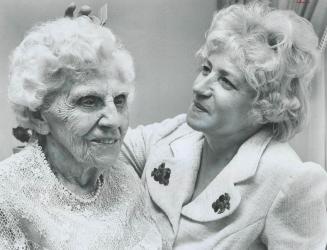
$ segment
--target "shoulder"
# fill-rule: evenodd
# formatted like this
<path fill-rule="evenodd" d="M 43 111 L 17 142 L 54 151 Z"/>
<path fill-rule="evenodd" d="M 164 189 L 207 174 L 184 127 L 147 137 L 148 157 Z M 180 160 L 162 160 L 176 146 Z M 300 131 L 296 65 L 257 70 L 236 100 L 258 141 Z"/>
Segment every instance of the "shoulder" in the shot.
<path fill-rule="evenodd" d="M 134 143 L 139 141 L 143 141 L 147 144 L 152 144 L 159 140 L 168 136 L 172 134 L 177 131 L 186 129 L 186 116 L 185 114 L 181 114 L 172 118 L 166 119 L 160 122 L 154 123 L 147 125 L 140 125 L 133 129 L 130 128 L 127 132 L 125 139 L 124 138 L 125 143 Z"/>
<path fill-rule="evenodd" d="M 133 129 L 128 130 L 123 142 L 119 159 L 119 164 L 123 164 L 132 165 L 136 172 L 141 176 L 147 160 L 149 156 L 151 151 L 154 149 L 158 142 L 167 142 L 168 144 L 175 139 L 193 131 L 186 123 L 186 114 L 182 114 L 172 118 L 166 119 L 160 122 L 151 124 L 145 126 L 141 125 Z"/>
<path fill-rule="evenodd" d="M 0 162 L 0 178 L 9 174 L 14 174 L 12 173 L 17 172 L 20 167 L 25 167 L 23 166 L 29 162 L 30 162 L 32 155 L 30 151 L 30 150 L 25 148 L 25 149 L 21 151 L 18 153 L 12 155 L 4 160 Z"/>
<path fill-rule="evenodd" d="M 297 154 L 288 143 L 284 143 L 273 140 L 272 139 L 267 146 L 261 157 L 259 165 L 262 170 L 270 170 L 274 173 L 281 172 L 284 174 L 291 173 L 297 170 L 303 166 L 303 162 Z"/>
<path fill-rule="evenodd" d="M 151 124 L 148 126 L 145 127 L 151 127 L 156 129 L 158 134 L 163 136 L 168 134 L 174 131 L 179 128 L 185 124 L 186 124 L 186 114 L 180 114 L 176 116 L 171 118 L 165 119 L 160 122 Z"/>
<path fill-rule="evenodd" d="M 163 141 L 161 140 L 168 141 L 173 141 L 185 136 L 187 136 L 200 133 L 191 128 L 186 122 L 186 116 L 187 115 L 183 114 L 178 116 L 171 119 L 164 120 L 160 125 L 158 130 L 157 131 L 157 141 Z"/>
<path fill-rule="evenodd" d="M 272 140 L 264 151 L 260 160 L 257 175 L 262 178 L 269 181 L 277 188 L 285 191 L 291 188 L 300 188 L 300 186 L 312 186 L 321 184 L 321 181 L 327 183 L 327 175 L 325 170 L 319 165 L 315 163 L 309 162 L 303 162 L 300 158 L 288 143 L 283 143 Z"/>
<path fill-rule="evenodd" d="M 175 116 L 176 117 L 166 119 L 159 122 L 154 123 L 147 125 L 141 125 L 134 129 L 135 130 L 143 130 L 144 132 L 157 134 L 156 135 L 159 137 L 164 137 L 178 129 L 185 124 L 186 124 L 186 114 L 182 114 Z"/>
<path fill-rule="evenodd" d="M 326 212 L 327 196 L 327 175 L 324 169 L 318 164 L 306 162 L 302 162 L 288 144 L 272 143 L 263 156 L 261 166 L 261 175 L 265 178 L 260 181 L 262 186 L 266 185 L 270 187 L 264 190 L 264 197 L 271 197 L 266 215 L 266 220 L 262 237 L 263 241 L 267 244 L 270 242 L 272 248 L 283 249 L 290 247 L 293 249 L 323 249 L 322 245 L 326 242 L 327 216 Z"/>
<path fill-rule="evenodd" d="M 13 192 L 20 187 L 25 183 L 29 183 L 31 175 L 29 174 L 32 170 L 32 165 L 39 161 L 36 155 L 37 151 L 33 150 L 33 146 L 26 146 L 24 150 L 23 150 L 18 153 L 12 155 L 8 158 L 0 162 L 0 191 L 1 193 L 5 192 L 7 194 L 11 191 Z"/>

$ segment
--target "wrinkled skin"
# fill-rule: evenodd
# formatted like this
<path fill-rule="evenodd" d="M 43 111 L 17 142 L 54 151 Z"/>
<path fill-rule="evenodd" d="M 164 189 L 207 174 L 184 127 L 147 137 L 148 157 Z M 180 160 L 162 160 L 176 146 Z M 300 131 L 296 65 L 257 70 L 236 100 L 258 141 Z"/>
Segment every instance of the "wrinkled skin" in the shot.
<path fill-rule="evenodd" d="M 43 112 L 42 114 L 48 124 L 50 133 L 47 136 L 47 142 L 51 144 L 60 153 L 77 163 L 92 165 L 99 168 L 105 167 L 115 162 L 119 152 L 121 145 L 129 124 L 129 118 L 127 102 L 127 98 L 130 92 L 131 86 L 116 79 L 96 76 L 83 81 L 72 84 L 67 84 L 54 99 L 49 109 Z"/>

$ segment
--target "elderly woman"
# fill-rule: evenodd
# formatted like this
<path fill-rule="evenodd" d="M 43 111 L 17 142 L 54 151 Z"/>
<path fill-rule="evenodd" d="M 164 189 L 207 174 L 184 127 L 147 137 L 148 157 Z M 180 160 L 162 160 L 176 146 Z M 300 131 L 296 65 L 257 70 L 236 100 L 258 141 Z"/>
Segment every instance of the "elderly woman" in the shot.
<path fill-rule="evenodd" d="M 325 249 L 327 238 L 327 217 L 326 213 L 327 191 L 327 175 L 321 167 L 313 163 L 303 163 L 287 142 L 293 136 L 299 131 L 307 116 L 309 86 L 318 62 L 317 38 L 310 23 L 293 12 L 270 9 L 266 4 L 255 2 L 248 5 L 234 5 L 222 10 L 215 15 L 206 36 L 206 41 L 197 54 L 201 63 L 201 69 L 193 87 L 194 98 L 186 117 L 182 115 L 164 122 L 134 129 L 128 131 L 122 150 L 121 160 L 122 164 L 131 165 L 138 171 L 152 201 L 152 211 L 163 236 L 166 249 L 185 249 L 279 249 Z"/>
<path fill-rule="evenodd" d="M 161 237 L 152 220 L 146 213 L 146 204 L 141 183 L 133 170 L 114 166 L 129 123 L 128 104 L 133 92 L 134 70 L 131 56 L 116 39 L 110 30 L 94 23 L 85 17 L 75 19 L 63 18 L 42 24 L 32 29 L 13 53 L 9 89 L 9 98 L 12 103 L 20 125 L 33 131 L 32 137 L 25 149 L 0 163 L 0 249 L 161 249 Z"/>

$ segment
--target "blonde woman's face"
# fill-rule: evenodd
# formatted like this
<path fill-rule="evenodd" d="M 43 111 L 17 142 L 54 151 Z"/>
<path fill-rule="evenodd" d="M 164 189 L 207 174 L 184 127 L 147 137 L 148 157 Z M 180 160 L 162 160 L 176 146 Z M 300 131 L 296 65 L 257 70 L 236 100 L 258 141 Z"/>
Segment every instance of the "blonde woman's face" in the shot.
<path fill-rule="evenodd" d="M 204 132 L 205 134 L 222 135 L 231 135 L 236 133 L 255 130 L 259 125 L 254 123 L 249 114 L 252 109 L 252 106 L 256 93 L 246 82 L 241 71 L 236 67 L 227 54 L 226 51 L 221 53 L 213 54 L 207 58 L 203 64 L 200 72 L 194 83 L 193 90 L 194 96 L 193 101 L 188 111 L 187 122 L 193 129 Z"/>
<path fill-rule="evenodd" d="M 85 162 L 109 164 L 113 163 L 116 159 L 120 150 L 121 145 L 129 124 L 129 118 L 127 102 L 127 98 L 131 90 L 130 84 L 123 83 L 115 79 L 101 78 L 95 78 L 79 83 L 75 83 L 70 87 L 64 89 L 58 94 L 50 107 L 44 114 L 50 128 L 50 133 L 46 136 L 51 136 L 57 147 L 69 154 L 78 162 L 86 163 Z"/>

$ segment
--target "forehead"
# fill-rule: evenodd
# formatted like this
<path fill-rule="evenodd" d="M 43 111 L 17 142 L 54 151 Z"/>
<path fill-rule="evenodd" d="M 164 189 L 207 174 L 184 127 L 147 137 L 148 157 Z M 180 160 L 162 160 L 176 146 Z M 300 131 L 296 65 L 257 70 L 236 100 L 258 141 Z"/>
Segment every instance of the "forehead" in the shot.
<path fill-rule="evenodd" d="M 100 77 L 95 77 L 85 80 L 81 81 L 77 81 L 73 83 L 71 88 L 69 92 L 69 95 L 95 94 L 103 96 L 104 95 L 115 95 L 122 92 L 127 93 L 131 92 L 132 83 L 125 83 L 115 78 L 102 77 L 98 76 Z"/>
<path fill-rule="evenodd" d="M 239 67 L 238 62 L 229 55 L 228 50 L 224 52 L 219 52 L 213 53 L 208 56 L 208 61 L 211 63 L 213 71 L 217 72 L 221 75 L 225 76 L 231 79 L 235 85 L 239 87 L 242 91 L 248 92 L 252 95 L 256 95 L 256 91 L 247 83 L 245 75 Z"/>
<path fill-rule="evenodd" d="M 244 74 L 238 66 L 237 61 L 238 60 L 233 58 L 229 55 L 228 51 L 224 52 L 218 52 L 212 53 L 208 56 L 208 60 L 212 65 L 213 70 L 223 74 L 224 75 L 228 75 L 235 78 L 241 82 L 245 81 L 245 77 Z"/>
<path fill-rule="evenodd" d="M 239 75 L 240 74 L 242 74 L 241 70 L 238 68 L 234 60 L 228 54 L 228 52 L 213 52 L 215 53 L 211 53 L 208 57 L 208 59 L 212 65 L 213 69 L 216 70 L 224 70 L 224 69 L 229 72 Z"/>

